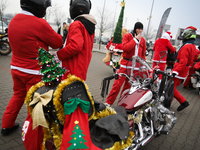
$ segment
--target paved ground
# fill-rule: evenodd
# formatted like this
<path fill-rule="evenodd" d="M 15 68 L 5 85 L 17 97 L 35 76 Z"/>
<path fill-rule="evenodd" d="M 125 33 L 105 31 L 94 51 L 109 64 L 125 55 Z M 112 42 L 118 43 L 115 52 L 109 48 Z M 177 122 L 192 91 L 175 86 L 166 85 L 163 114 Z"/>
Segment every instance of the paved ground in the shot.
<path fill-rule="evenodd" d="M 200 148 L 200 117 L 200 100 L 197 91 L 190 91 L 182 88 L 182 85 L 177 88 L 187 99 L 190 103 L 189 107 L 181 112 L 177 112 L 176 110 L 179 105 L 175 99 L 172 105 L 171 110 L 176 112 L 176 117 L 178 118 L 178 122 L 172 130 L 168 135 L 162 135 L 151 140 L 142 150 L 199 150 Z M 95 100 L 101 101 L 103 100 L 100 95 L 101 88 L 101 82 L 103 78 L 112 75 L 112 69 L 103 64 L 102 59 L 106 56 L 102 51 L 104 50 L 95 50 L 93 54 L 92 60 L 88 72 L 87 81 L 85 82 L 89 85 L 89 90 L 94 97 Z M 0 56 L 0 127 L 2 122 L 2 116 L 9 101 L 13 94 L 12 87 L 12 78 L 11 78 L 9 66 L 11 58 L 11 54 L 7 56 Z M 18 116 L 16 122 L 20 123 L 20 128 L 12 134 L 8 136 L 4 136 L 0 135 L 0 150 L 25 150 L 21 138 L 21 128 L 25 119 L 27 115 L 27 111 L 25 105 L 24 105 L 21 110 Z M 111 81 L 110 88 L 112 85 L 113 81 Z"/>

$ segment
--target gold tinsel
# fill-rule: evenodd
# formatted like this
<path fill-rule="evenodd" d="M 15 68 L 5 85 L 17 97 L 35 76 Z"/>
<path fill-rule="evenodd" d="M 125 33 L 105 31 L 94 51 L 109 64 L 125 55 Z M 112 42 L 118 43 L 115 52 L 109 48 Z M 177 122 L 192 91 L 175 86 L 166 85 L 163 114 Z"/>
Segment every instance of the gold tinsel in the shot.
<path fill-rule="evenodd" d="M 89 118 L 89 120 L 94 119 L 92 120 L 100 119 L 113 114 L 117 114 L 116 113 L 114 109 L 110 107 L 106 107 L 106 109 L 102 111 L 98 112 L 95 113 L 95 111 L 94 102 L 90 93 L 88 90 L 88 86 L 84 83 L 84 80 L 82 80 L 79 78 L 73 75 L 69 75 L 67 79 L 63 80 L 57 87 L 53 95 L 54 96 L 53 101 L 53 103 L 55 107 L 57 116 L 60 122 L 64 125 L 65 121 L 64 108 L 62 104 L 61 103 L 61 99 L 62 93 L 65 87 L 73 82 L 78 81 L 79 81 L 83 82 L 85 86 L 89 97 L 93 107 L 93 113 Z M 49 139 L 53 138 L 53 141 L 55 146 L 57 150 L 60 150 L 60 148 L 62 141 L 62 134 L 61 134 L 59 125 L 53 121 L 51 123 L 51 130 L 43 127 L 44 134 L 43 143 L 43 150 L 46 150 L 45 145 L 46 140 Z M 39 88 L 45 85 L 45 83 L 44 82 L 40 82 L 30 88 L 26 96 L 25 100 L 25 104 L 26 104 L 30 114 L 32 114 L 32 107 L 29 106 L 30 101 L 31 102 L 34 92 Z M 108 150 L 121 150 L 126 148 L 131 145 L 134 134 L 131 130 L 129 133 L 129 136 L 126 143 L 124 139 L 122 142 L 115 142 L 115 143 L 111 148 L 105 149 Z"/>
<path fill-rule="evenodd" d="M 142 120 L 143 114 L 143 110 L 141 109 L 140 108 L 138 116 L 136 118 L 132 115 L 128 115 L 128 120 L 134 120 L 134 123 L 139 124 Z"/>
<path fill-rule="evenodd" d="M 31 103 L 32 97 L 33 95 L 36 90 L 41 87 L 45 85 L 45 83 L 43 82 L 38 82 L 37 84 L 32 86 L 27 93 L 26 96 L 24 103 L 26 104 L 27 108 L 29 111 L 30 115 L 32 115 L 32 111 L 34 109 L 30 106 L 29 105 L 30 101 Z"/>
<path fill-rule="evenodd" d="M 106 109 L 102 110 L 103 111 L 96 112 L 93 118 L 93 120 L 95 120 L 100 119 L 113 114 L 116 114 L 116 111 L 112 108 L 107 106 Z"/>

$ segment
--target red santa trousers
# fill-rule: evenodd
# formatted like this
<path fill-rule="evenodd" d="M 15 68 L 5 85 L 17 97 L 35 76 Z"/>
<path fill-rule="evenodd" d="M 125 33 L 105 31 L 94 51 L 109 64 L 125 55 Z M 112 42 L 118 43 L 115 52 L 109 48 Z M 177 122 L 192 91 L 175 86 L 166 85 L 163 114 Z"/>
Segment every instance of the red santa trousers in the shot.
<path fill-rule="evenodd" d="M 174 99 L 175 97 L 180 104 L 181 104 L 186 101 L 186 100 L 180 93 L 176 88 L 181 84 L 182 80 L 183 79 L 173 78 L 174 84 Z"/>
<path fill-rule="evenodd" d="M 165 71 L 165 69 L 166 63 L 159 63 L 159 69 L 163 71 Z M 153 62 L 153 68 L 158 65 L 157 64 L 156 62 Z M 160 81 L 162 78 L 162 74 L 160 74 L 159 77 Z"/>
<path fill-rule="evenodd" d="M 189 69 L 189 73 L 183 85 L 186 87 L 191 86 L 192 86 L 191 79 L 191 75 L 195 73 L 195 69 L 193 67 Z"/>
<path fill-rule="evenodd" d="M 10 128 L 14 126 L 15 125 L 15 121 L 19 112 L 21 108 L 24 103 L 25 97 L 27 92 L 31 86 L 41 81 L 41 76 L 37 75 L 34 75 L 21 72 L 22 71 L 14 70 L 12 68 L 11 73 L 13 80 L 13 89 L 14 93 L 12 97 L 9 102 L 8 106 L 7 106 L 2 119 L 2 128 Z"/>

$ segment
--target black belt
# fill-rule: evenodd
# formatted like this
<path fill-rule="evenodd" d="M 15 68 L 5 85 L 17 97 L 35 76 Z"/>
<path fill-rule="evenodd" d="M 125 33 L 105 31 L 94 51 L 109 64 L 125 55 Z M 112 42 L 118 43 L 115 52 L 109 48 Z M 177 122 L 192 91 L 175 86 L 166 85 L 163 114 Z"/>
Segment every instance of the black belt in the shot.
<path fill-rule="evenodd" d="M 132 61 L 132 59 L 128 59 L 123 57 L 124 60 Z"/>
<path fill-rule="evenodd" d="M 189 66 L 189 64 L 185 65 L 188 66 Z M 179 63 L 179 61 L 176 62 Z"/>

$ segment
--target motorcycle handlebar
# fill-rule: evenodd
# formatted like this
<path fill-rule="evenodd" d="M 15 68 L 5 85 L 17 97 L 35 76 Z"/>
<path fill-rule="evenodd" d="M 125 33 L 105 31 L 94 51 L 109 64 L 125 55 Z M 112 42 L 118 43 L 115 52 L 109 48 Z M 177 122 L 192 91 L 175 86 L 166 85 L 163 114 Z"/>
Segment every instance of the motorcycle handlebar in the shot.
<path fill-rule="evenodd" d="M 155 71 L 156 74 L 160 74 L 171 77 L 173 76 L 164 71 L 158 69 L 156 70 Z"/>

